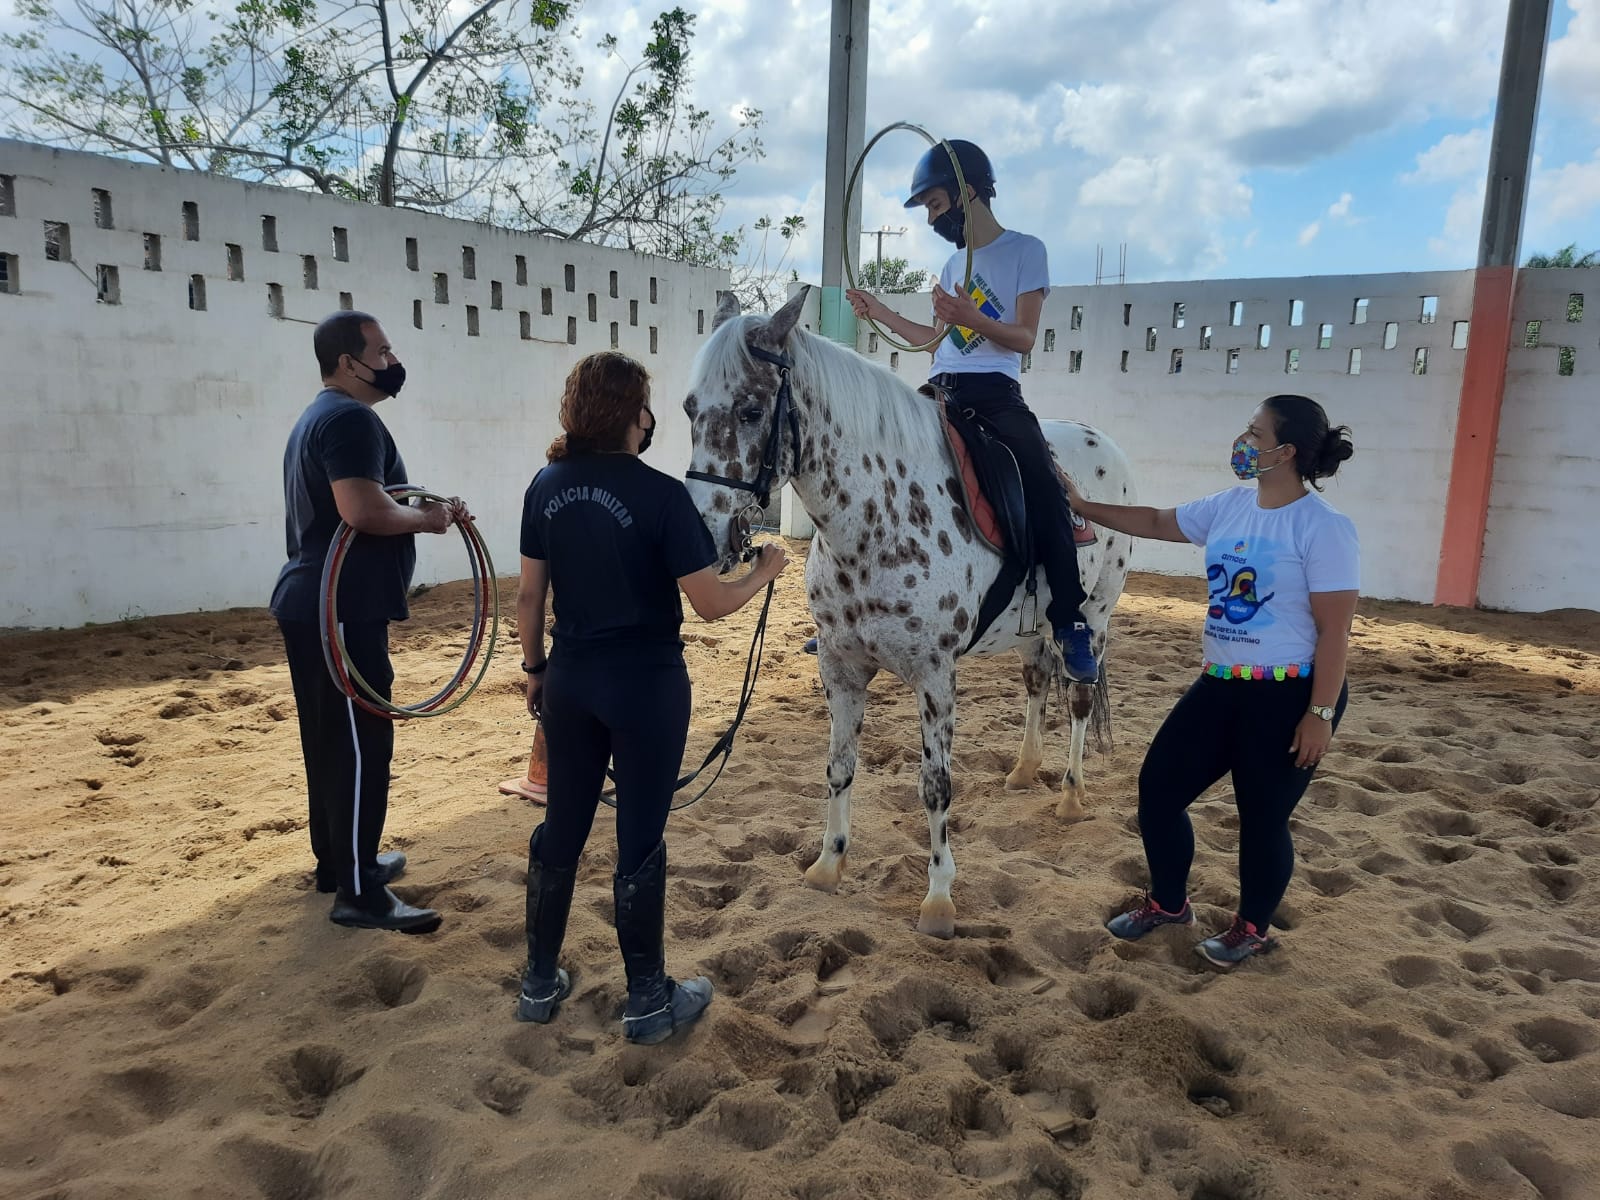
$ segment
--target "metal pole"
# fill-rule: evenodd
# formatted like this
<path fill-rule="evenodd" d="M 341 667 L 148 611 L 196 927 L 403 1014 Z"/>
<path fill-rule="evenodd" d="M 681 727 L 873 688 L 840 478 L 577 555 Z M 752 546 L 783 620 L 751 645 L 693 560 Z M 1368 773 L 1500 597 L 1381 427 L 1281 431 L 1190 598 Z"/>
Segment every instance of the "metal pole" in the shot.
<path fill-rule="evenodd" d="M 1490 156 L 1473 299 L 1435 591 L 1435 604 L 1471 607 L 1477 602 L 1512 328 L 1516 273 L 1545 56 L 1551 20 L 1551 0 L 1510 0 Z"/>
<path fill-rule="evenodd" d="M 828 130 L 825 166 L 825 198 L 819 326 L 823 335 L 853 347 L 856 343 L 856 319 L 843 295 L 843 245 L 858 246 L 861 226 L 859 195 L 846 211 L 845 196 L 849 173 L 864 145 L 869 0 L 833 0 L 830 45 Z"/>

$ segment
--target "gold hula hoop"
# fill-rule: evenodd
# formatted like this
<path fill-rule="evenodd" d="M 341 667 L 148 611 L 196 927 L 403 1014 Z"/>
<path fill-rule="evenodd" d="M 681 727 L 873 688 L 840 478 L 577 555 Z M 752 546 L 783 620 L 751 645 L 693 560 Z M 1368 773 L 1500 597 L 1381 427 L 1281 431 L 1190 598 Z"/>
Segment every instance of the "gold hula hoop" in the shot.
<path fill-rule="evenodd" d="M 948 155 L 955 172 L 961 205 L 966 204 L 966 183 L 959 159 L 947 140 L 935 138 L 920 126 L 907 122 L 896 122 L 879 131 L 866 145 L 856 161 L 848 181 L 845 198 L 845 212 L 849 212 L 859 181 L 860 173 L 868 155 L 877 143 L 890 132 L 905 130 L 917 133 L 931 146 L 942 146 Z M 901 341 L 867 315 L 863 319 L 891 346 L 904 351 L 919 352 L 931 350 L 949 333 L 948 328 L 924 344 L 914 345 Z M 846 278 L 852 290 L 860 289 L 852 262 L 851 233 L 847 226 L 844 234 L 843 257 Z M 963 292 L 970 294 L 973 259 L 973 247 L 969 239 L 966 246 L 966 260 Z"/>

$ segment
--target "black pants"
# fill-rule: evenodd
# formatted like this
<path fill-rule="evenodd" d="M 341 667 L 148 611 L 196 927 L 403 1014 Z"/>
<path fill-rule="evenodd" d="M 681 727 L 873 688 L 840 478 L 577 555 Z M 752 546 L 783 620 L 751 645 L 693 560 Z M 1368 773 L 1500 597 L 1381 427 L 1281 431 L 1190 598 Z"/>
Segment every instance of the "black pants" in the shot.
<path fill-rule="evenodd" d="M 1001 372 L 940 374 L 933 381 L 946 388 L 959 407 L 971 409 L 1013 453 L 1019 466 L 1027 508 L 1029 528 L 1036 558 L 1043 567 L 1052 597 L 1045 613 L 1054 630 L 1083 621 L 1082 606 L 1086 598 L 1080 578 L 1070 510 L 1054 459 L 1037 418 L 1024 403 L 1019 383 Z"/>
<path fill-rule="evenodd" d="M 558 650 L 549 660 L 543 697 L 542 722 L 548 749 L 548 796 L 539 855 L 544 865 L 561 870 L 576 866 L 589 835 L 610 762 L 616 777 L 617 874 L 634 875 L 662 840 L 684 752 L 690 715 L 691 688 L 684 665 L 630 666 L 568 660 Z"/>
<path fill-rule="evenodd" d="M 1239 820 L 1240 915 L 1264 932 L 1285 893 L 1293 871 L 1294 850 L 1288 821 L 1314 775 L 1314 768 L 1297 768 L 1288 748 L 1311 700 L 1311 679 L 1252 681 L 1201 676 L 1171 711 L 1149 747 L 1139 777 L 1139 821 L 1155 899 L 1167 912 L 1177 911 L 1185 900 L 1188 874 L 1194 855 L 1194 835 L 1187 811 L 1194 799 L 1231 771 Z M 1335 707 L 1335 730 L 1348 703 L 1348 687 L 1343 686 Z"/>
<path fill-rule="evenodd" d="M 280 620 L 296 703 L 307 784 L 309 831 L 320 884 L 332 883 L 358 897 L 381 886 L 375 879 L 377 854 L 387 812 L 389 774 L 394 741 L 393 722 L 364 712 L 336 687 L 325 665 L 317 622 Z M 377 693 L 388 699 L 394 676 L 388 653 L 388 623 L 381 622 L 343 622 L 342 630 L 349 661 Z"/>

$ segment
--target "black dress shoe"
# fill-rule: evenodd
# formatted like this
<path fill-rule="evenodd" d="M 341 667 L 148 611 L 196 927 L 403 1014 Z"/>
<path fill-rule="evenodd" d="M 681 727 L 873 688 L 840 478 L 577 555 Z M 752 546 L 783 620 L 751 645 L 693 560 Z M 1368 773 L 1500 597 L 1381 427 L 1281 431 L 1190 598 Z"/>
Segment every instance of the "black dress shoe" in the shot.
<path fill-rule="evenodd" d="M 376 860 L 377 867 L 376 878 L 378 882 L 386 884 L 398 878 L 404 873 L 407 862 L 406 855 L 398 850 L 378 854 Z M 337 891 L 337 884 L 332 878 L 319 873 L 317 880 L 317 892 L 331 895 Z"/>
<path fill-rule="evenodd" d="M 443 919 L 436 910 L 414 907 L 404 902 L 385 886 L 375 893 L 356 897 L 340 888 L 329 915 L 332 922 L 346 927 L 380 929 L 409 933 L 426 933 L 438 928 Z"/>

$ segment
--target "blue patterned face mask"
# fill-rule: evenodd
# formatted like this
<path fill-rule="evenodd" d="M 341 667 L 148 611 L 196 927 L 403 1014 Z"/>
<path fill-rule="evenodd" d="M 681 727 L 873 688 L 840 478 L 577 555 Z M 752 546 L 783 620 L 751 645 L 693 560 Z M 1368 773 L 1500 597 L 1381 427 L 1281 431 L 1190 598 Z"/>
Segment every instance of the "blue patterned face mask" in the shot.
<path fill-rule="evenodd" d="M 1262 468 L 1259 464 L 1260 453 L 1269 452 L 1281 448 L 1282 443 L 1263 451 L 1252 445 L 1242 437 L 1233 444 L 1231 462 L 1232 468 L 1236 476 L 1242 480 L 1254 479 L 1281 464 L 1275 464 L 1271 467 Z"/>

